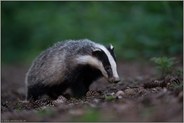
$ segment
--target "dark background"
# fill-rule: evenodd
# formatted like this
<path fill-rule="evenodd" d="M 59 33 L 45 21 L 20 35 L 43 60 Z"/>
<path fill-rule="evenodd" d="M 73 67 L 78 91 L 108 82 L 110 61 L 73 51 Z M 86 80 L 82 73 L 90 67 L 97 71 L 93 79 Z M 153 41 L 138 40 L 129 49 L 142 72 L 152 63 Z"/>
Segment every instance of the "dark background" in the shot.
<path fill-rule="evenodd" d="M 77 121 L 96 121 L 125 122 L 129 121 L 134 122 L 156 121 L 163 122 L 182 122 L 183 120 L 183 1 L 179 2 L 169 2 L 165 1 L 159 2 L 7 2 L 3 1 L 1 4 L 1 34 L 2 40 L 1 91 L 1 105 L 2 121 L 10 122 L 15 121 L 20 122 L 24 121 L 39 122 L 48 121 L 55 122 L 68 121 L 72 122 Z M 60 98 L 57 100 L 50 100 L 46 98 L 41 99 L 34 102 L 25 102 L 26 87 L 25 80 L 26 72 L 28 71 L 32 61 L 38 54 L 58 41 L 70 39 L 83 39 L 86 38 L 107 45 L 110 43 L 114 45 L 117 58 L 118 73 L 122 81 L 118 83 L 109 83 L 103 78 L 96 81 L 90 86 L 90 90 L 83 99 L 70 99 Z M 158 57 L 157 64 L 150 60 L 153 57 Z M 170 56 L 176 58 L 174 62 L 170 60 Z M 161 70 L 166 70 L 168 75 L 164 74 Z M 172 70 L 172 74 L 168 74 L 168 70 Z M 116 96 L 120 91 L 122 95 Z"/>
<path fill-rule="evenodd" d="M 128 60 L 147 59 L 156 56 L 173 56 L 182 55 L 183 43 L 182 45 L 183 23 L 182 2 L 170 2 L 165 1 L 161 2 L 1 2 L 1 9 L 2 51 L 2 63 L 17 63 L 30 64 L 35 57 L 43 50 L 52 45 L 56 42 L 68 39 L 81 39 L 86 38 L 106 45 L 110 43 L 114 45 L 118 59 Z"/>

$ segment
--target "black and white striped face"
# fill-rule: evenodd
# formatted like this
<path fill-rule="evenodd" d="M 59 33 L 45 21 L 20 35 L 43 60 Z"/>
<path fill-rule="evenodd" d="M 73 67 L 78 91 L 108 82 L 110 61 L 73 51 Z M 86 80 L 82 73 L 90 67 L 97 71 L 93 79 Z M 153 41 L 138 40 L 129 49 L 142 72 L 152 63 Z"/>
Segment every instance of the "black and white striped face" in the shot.
<path fill-rule="evenodd" d="M 103 76 L 110 82 L 116 82 L 120 81 L 119 74 L 118 76 L 117 70 L 116 59 L 114 53 L 114 49 L 112 45 L 111 45 L 107 47 L 104 46 L 99 44 L 94 45 L 97 46 L 93 49 L 92 54 L 93 55 L 88 55 L 80 56 L 76 58 L 77 64 L 83 64 L 83 65 L 87 64 L 92 66 L 100 70 Z"/>
<path fill-rule="evenodd" d="M 102 45 L 97 45 L 97 49 L 95 49 L 92 53 L 93 57 L 96 57 L 99 61 L 100 63 L 101 61 L 101 67 L 99 67 L 102 73 L 105 77 L 106 78 L 107 78 L 109 82 L 116 82 L 120 81 L 120 79 L 117 72 L 117 67 L 116 60 L 114 52 L 114 47 L 111 45 L 107 47 L 105 47 Z"/>

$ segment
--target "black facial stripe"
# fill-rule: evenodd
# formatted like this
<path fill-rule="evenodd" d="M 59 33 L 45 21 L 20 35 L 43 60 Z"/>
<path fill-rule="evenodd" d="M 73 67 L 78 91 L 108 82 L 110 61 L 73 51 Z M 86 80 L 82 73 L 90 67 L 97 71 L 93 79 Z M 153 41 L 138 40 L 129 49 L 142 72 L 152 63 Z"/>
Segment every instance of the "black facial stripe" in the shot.
<path fill-rule="evenodd" d="M 95 57 L 99 60 L 102 61 L 103 67 L 104 67 L 106 72 L 107 72 L 108 76 L 108 77 L 112 77 L 112 69 L 109 61 L 107 56 L 104 51 L 100 51 L 100 52 L 95 53 Z"/>
<path fill-rule="evenodd" d="M 110 53 L 113 57 L 116 62 L 116 57 L 114 53 L 114 49 L 111 49 L 109 45 L 108 47 L 106 47 Z"/>

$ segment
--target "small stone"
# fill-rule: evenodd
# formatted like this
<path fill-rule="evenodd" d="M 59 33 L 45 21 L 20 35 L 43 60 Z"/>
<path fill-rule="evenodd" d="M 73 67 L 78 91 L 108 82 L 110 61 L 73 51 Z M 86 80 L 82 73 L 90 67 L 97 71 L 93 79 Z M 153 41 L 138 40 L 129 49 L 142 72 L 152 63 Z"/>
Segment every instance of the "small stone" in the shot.
<path fill-rule="evenodd" d="M 122 96 L 117 96 L 118 99 L 122 99 Z"/>
<path fill-rule="evenodd" d="M 58 99 L 57 99 L 52 102 L 54 105 L 58 105 L 66 102 L 67 100 L 65 97 L 61 96 L 59 96 Z"/>
<path fill-rule="evenodd" d="M 109 94 L 112 96 L 114 96 L 116 94 L 113 92 Z"/>
<path fill-rule="evenodd" d="M 116 97 L 125 95 L 125 93 L 123 91 L 119 90 L 115 95 Z"/>
<path fill-rule="evenodd" d="M 167 92 L 167 88 L 163 88 L 163 92 L 166 93 Z"/>
<path fill-rule="evenodd" d="M 151 89 L 154 91 L 157 91 L 157 89 L 155 88 Z"/>
<path fill-rule="evenodd" d="M 121 90 L 120 90 L 114 95 L 119 99 L 121 99 L 124 94 L 125 96 L 125 93 Z"/>
<path fill-rule="evenodd" d="M 99 103 L 101 101 L 98 99 L 94 99 L 93 102 L 95 103 Z"/>
<path fill-rule="evenodd" d="M 136 92 L 134 91 L 136 90 L 129 88 L 125 90 L 125 93 L 129 95 L 132 95 Z"/>

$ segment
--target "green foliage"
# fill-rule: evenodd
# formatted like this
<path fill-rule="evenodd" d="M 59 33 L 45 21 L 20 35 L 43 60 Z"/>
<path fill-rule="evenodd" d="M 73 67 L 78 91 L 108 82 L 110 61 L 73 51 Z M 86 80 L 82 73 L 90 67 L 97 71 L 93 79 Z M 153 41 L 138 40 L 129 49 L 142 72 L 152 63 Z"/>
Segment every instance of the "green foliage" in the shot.
<path fill-rule="evenodd" d="M 100 113 L 97 109 L 93 109 L 91 108 L 87 110 L 85 114 L 81 116 L 78 120 L 84 122 L 95 122 L 100 120 Z"/>
<path fill-rule="evenodd" d="M 170 84 L 168 88 L 172 90 L 182 90 L 183 88 L 183 82 L 179 82 L 179 83 L 174 82 Z"/>
<path fill-rule="evenodd" d="M 52 109 L 48 107 L 44 107 L 44 108 L 39 109 L 37 113 L 39 116 L 43 117 L 48 116 L 52 116 L 54 113 Z"/>
<path fill-rule="evenodd" d="M 156 64 L 157 68 L 161 74 L 162 77 L 167 76 L 165 75 L 171 74 L 173 69 L 173 65 L 175 64 L 175 58 L 161 57 L 155 57 L 151 58 L 151 60 L 152 61 Z"/>
<path fill-rule="evenodd" d="M 112 101 L 116 99 L 116 96 L 112 95 L 105 95 L 105 100 L 108 101 Z"/>
<path fill-rule="evenodd" d="M 22 110 L 23 109 L 21 104 L 19 103 L 17 103 L 15 109 L 17 112 L 21 112 Z"/>
<path fill-rule="evenodd" d="M 167 1 L 159 2 L 110 2 L 70 2 L 62 1 L 32 2 L 31 1 L 25 2 L 11 2 L 1 1 L 1 14 L 2 24 L 1 22 L 2 32 L 2 63 L 13 62 L 31 62 L 40 52 L 53 44 L 53 43 L 67 39 L 79 39 L 88 38 L 100 43 L 107 44 L 111 43 L 114 45 L 116 54 L 119 59 L 138 59 L 161 55 L 171 56 L 170 55 L 182 54 L 183 28 L 183 6 L 182 1 L 178 2 Z"/>
<path fill-rule="evenodd" d="M 183 68 L 179 69 L 176 69 L 175 74 L 177 77 L 183 77 Z"/>

